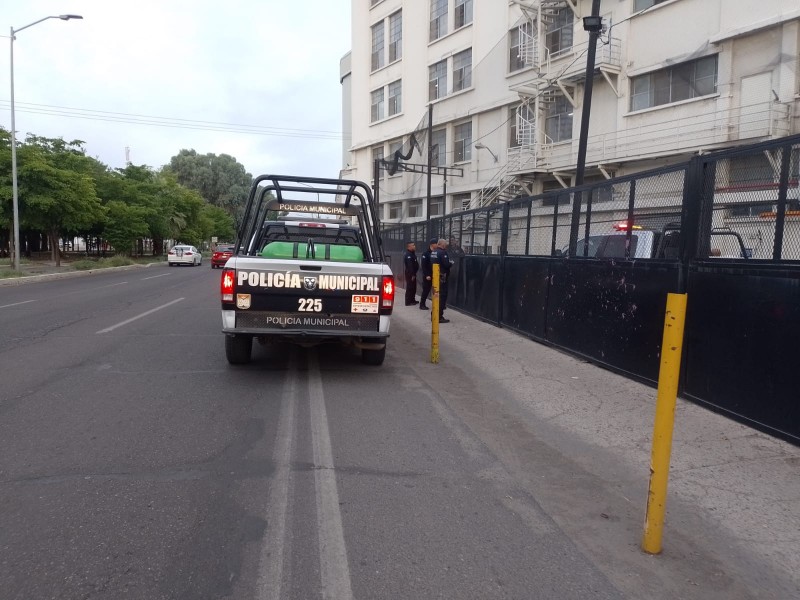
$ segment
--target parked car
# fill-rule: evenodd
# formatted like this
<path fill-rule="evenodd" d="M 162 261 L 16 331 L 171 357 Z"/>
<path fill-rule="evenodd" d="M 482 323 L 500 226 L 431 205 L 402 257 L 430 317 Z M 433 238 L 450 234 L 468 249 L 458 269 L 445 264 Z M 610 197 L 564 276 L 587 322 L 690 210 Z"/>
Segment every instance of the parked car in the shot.
<path fill-rule="evenodd" d="M 189 245 L 176 245 L 168 253 L 168 266 L 185 265 L 193 266 L 202 264 L 202 255 L 196 247 Z"/>
<path fill-rule="evenodd" d="M 211 260 L 211 268 L 222 268 L 230 257 L 233 255 L 234 245 L 230 244 L 218 244 L 215 251 L 213 252 Z"/>

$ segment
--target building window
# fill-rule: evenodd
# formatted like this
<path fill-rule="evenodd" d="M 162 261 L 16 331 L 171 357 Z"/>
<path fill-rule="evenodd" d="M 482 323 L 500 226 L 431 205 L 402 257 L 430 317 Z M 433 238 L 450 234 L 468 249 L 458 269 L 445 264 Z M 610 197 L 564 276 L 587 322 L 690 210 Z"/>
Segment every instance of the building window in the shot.
<path fill-rule="evenodd" d="M 529 39 L 532 34 L 532 27 L 530 22 L 527 22 L 509 31 L 509 45 L 510 49 L 509 62 L 509 72 L 518 71 L 528 66 L 522 48 L 523 38 L 527 36 Z"/>
<path fill-rule="evenodd" d="M 372 166 L 374 170 L 375 161 L 384 159 L 384 149 L 382 145 L 381 146 L 373 147 L 372 150 Z M 382 167 L 379 172 L 382 179 L 384 171 Z"/>
<path fill-rule="evenodd" d="M 444 36 L 447 32 L 448 0 L 431 0 L 430 27 L 430 36 L 429 41 L 434 41 Z"/>
<path fill-rule="evenodd" d="M 383 0 L 370 0 L 370 7 L 372 7 L 379 3 L 379 2 Z"/>
<path fill-rule="evenodd" d="M 430 217 L 442 216 L 444 213 L 444 196 L 435 196 L 431 197 L 430 210 Z"/>
<path fill-rule="evenodd" d="M 384 23 L 382 21 L 372 26 L 372 42 L 371 65 L 371 70 L 376 71 L 384 66 Z"/>
<path fill-rule="evenodd" d="M 554 97 L 554 102 L 548 106 L 545 122 L 545 133 L 551 142 L 558 142 L 572 139 L 573 119 L 573 114 L 574 108 L 564 95 L 558 95 Z"/>
<path fill-rule="evenodd" d="M 775 204 L 771 203 L 744 203 L 740 204 L 726 205 L 724 213 L 724 217 L 728 218 L 741 217 L 757 217 L 763 213 L 770 213 L 776 210 Z"/>
<path fill-rule="evenodd" d="M 402 11 L 398 11 L 389 17 L 389 62 L 391 63 L 399 60 L 402 56 Z"/>
<path fill-rule="evenodd" d="M 472 71 L 472 59 L 471 48 L 453 55 L 453 92 L 461 91 L 471 87 L 472 83 L 471 79 Z"/>
<path fill-rule="evenodd" d="M 408 201 L 408 218 L 419 218 L 423 217 L 422 203 L 422 199 L 416 199 Z"/>
<path fill-rule="evenodd" d="M 458 29 L 472 22 L 473 18 L 473 0 L 455 0 L 455 24 L 454 28 Z"/>
<path fill-rule="evenodd" d="M 649 8 L 653 6 L 662 3 L 668 0 L 634 0 L 634 12 L 637 12 Z"/>
<path fill-rule="evenodd" d="M 429 67 L 429 100 L 435 100 L 446 96 L 447 92 L 447 61 L 443 60 L 434 64 Z"/>
<path fill-rule="evenodd" d="M 388 115 L 390 116 L 398 114 L 402 111 L 402 84 L 401 80 L 388 84 Z"/>
<path fill-rule="evenodd" d="M 471 206 L 471 193 L 460 193 L 458 194 L 453 194 L 452 206 L 454 211 L 460 211 L 469 210 Z"/>
<path fill-rule="evenodd" d="M 472 136 L 472 122 L 467 122 L 454 127 L 454 162 L 458 163 L 471 160 Z"/>
<path fill-rule="evenodd" d="M 387 204 L 387 219 L 398 219 L 402 218 L 402 202 L 395 202 Z"/>
<path fill-rule="evenodd" d="M 553 17 L 553 21 L 547 25 L 545 44 L 551 55 L 566 51 L 573 47 L 573 29 L 574 15 L 571 8 L 559 8 Z"/>
<path fill-rule="evenodd" d="M 717 91 L 717 56 L 716 55 L 680 64 L 631 79 L 631 110 L 634 111 L 712 94 Z"/>
<path fill-rule="evenodd" d="M 432 155 L 431 160 L 432 166 L 446 166 L 446 129 L 441 129 L 432 131 L 431 148 Z"/>
<path fill-rule="evenodd" d="M 375 122 L 384 118 L 384 89 L 380 88 L 371 92 L 371 122 Z"/>

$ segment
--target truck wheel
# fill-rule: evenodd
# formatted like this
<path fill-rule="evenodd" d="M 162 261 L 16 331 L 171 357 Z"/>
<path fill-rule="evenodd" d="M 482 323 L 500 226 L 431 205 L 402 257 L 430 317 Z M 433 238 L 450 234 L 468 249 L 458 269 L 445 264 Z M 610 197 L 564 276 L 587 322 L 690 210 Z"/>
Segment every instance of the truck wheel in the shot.
<path fill-rule="evenodd" d="M 250 362 L 252 349 L 252 337 L 248 336 L 237 335 L 233 336 L 225 336 L 225 344 L 226 358 L 230 364 L 246 364 Z"/>
<path fill-rule="evenodd" d="M 384 362 L 386 350 L 386 346 L 379 350 L 367 349 L 362 349 L 362 362 L 365 364 L 375 366 L 380 366 Z"/>

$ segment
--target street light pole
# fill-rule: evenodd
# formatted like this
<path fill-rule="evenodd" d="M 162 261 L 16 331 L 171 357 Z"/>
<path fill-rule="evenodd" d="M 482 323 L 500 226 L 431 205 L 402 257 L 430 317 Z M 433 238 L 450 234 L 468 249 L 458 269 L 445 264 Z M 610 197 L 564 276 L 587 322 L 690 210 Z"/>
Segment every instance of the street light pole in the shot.
<path fill-rule="evenodd" d="M 589 42 L 587 54 L 587 61 L 584 79 L 584 90 L 582 112 L 575 180 L 575 187 L 583 186 L 587 148 L 589 123 L 590 117 L 597 41 L 602 29 L 602 20 L 599 14 L 601 0 L 592 0 L 591 15 L 583 19 L 584 30 L 589 31 Z M 574 193 L 568 253 L 570 257 L 575 257 L 579 232 L 579 221 L 581 212 L 582 190 Z"/>
<path fill-rule="evenodd" d="M 12 169 L 12 192 L 13 214 L 13 235 L 14 251 L 13 268 L 19 272 L 20 269 L 19 212 L 17 167 L 16 148 L 15 109 L 14 82 L 14 48 L 15 34 L 21 31 L 48 19 L 56 18 L 61 20 L 82 19 L 81 15 L 66 14 L 55 16 L 48 16 L 15 30 L 12 25 L 10 29 L 10 101 L 11 123 L 11 147 Z"/>

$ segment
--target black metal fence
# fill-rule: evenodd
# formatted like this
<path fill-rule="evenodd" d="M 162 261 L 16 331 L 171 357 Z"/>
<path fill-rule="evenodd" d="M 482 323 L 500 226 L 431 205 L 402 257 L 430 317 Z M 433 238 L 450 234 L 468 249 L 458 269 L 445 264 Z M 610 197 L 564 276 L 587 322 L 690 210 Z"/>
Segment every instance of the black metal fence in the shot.
<path fill-rule="evenodd" d="M 688 292 L 688 307 L 681 381 L 681 395 L 775 435 L 800 444 L 800 394 L 794 376 L 800 354 L 800 135 L 761 144 L 698 156 L 683 164 L 463 212 L 424 222 L 393 227 L 383 232 L 383 243 L 396 274 L 401 272 L 405 241 L 415 241 L 421 249 L 432 236 L 444 238 L 465 252 L 451 271 L 449 305 L 473 315 L 569 351 L 630 376 L 656 384 L 667 292 Z"/>

